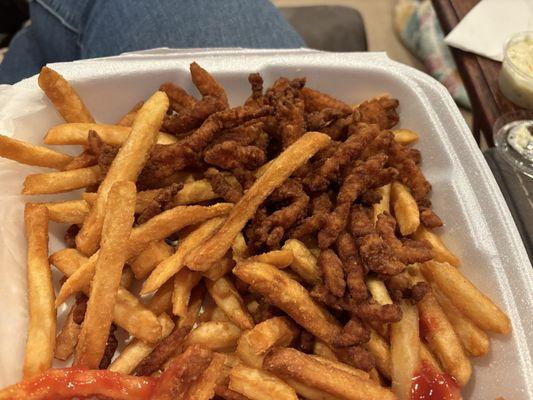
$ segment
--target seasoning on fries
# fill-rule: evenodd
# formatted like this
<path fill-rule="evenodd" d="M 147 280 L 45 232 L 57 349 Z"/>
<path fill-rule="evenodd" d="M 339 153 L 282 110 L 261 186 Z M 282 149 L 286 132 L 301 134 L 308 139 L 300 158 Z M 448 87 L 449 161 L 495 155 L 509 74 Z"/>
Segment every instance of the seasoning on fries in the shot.
<path fill-rule="evenodd" d="M 265 91 L 260 74 L 249 75 L 252 93 L 243 105 L 231 108 L 224 87 L 207 71 L 194 62 L 189 71 L 201 98 L 196 98 L 169 81 L 147 100 L 137 104 L 114 125 L 96 122 L 73 87 L 55 71 L 44 67 L 38 82 L 66 122 L 48 130 L 44 144 L 84 146 L 76 157 L 0 135 L 0 156 L 31 165 L 57 169 L 25 177 L 23 195 L 52 194 L 86 188 L 85 193 L 65 201 L 53 199 L 26 205 L 24 217 L 28 247 L 29 328 L 23 368 L 25 380 L 0 391 L 0 399 L 24 398 L 33 399 L 101 396 L 115 399 L 252 400 L 286 399 L 331 400 L 420 400 L 434 397 L 457 400 L 473 369 L 468 357 L 487 354 L 491 340 L 485 331 L 509 334 L 512 325 L 503 311 L 458 271 L 459 259 L 446 247 L 435 229 L 444 223 L 431 207 L 431 186 L 422 173 L 421 153 L 409 146 L 418 140 L 420 134 L 399 126 L 398 100 L 384 94 L 351 106 L 331 96 L 306 87 L 305 78 L 279 78 Z M 48 221 L 66 224 L 65 247 L 48 256 Z M 76 297 L 56 337 L 56 308 Z M 64 275 L 55 300 L 50 263 Z M 82 368 L 52 369 L 53 356 Z M 126 110 L 139 99 L 131 99 L 119 109 Z"/>

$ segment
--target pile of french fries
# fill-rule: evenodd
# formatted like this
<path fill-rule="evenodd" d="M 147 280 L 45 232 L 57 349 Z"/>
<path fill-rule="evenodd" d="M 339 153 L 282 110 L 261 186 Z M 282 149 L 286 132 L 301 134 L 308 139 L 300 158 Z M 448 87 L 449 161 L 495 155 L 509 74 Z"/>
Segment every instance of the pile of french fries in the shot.
<path fill-rule="evenodd" d="M 469 358 L 488 354 L 490 342 L 487 332 L 509 334 L 511 327 L 508 317 L 460 272 L 458 258 L 446 247 L 439 236 L 421 225 L 417 204 L 407 188 L 398 181 L 380 188 L 381 201 L 373 206 L 374 220 L 383 212 L 394 213 L 401 233 L 430 243 L 436 257 L 430 262 L 411 265 L 402 273 L 393 277 L 387 286 L 402 289 L 419 282 L 428 282 L 433 289 L 417 304 L 401 300 L 403 316 L 399 322 L 372 326 L 370 340 L 364 345 L 376 359 L 376 367 L 367 373 L 339 361 L 330 344 L 342 328 L 335 317 L 313 300 L 305 286 L 316 284 L 323 279 L 317 260 L 320 251 L 296 239 L 288 239 L 280 249 L 261 254 L 250 254 L 242 230 L 264 200 L 302 165 L 331 141 L 327 135 L 309 131 L 273 160 L 255 172 L 257 179 L 236 204 L 217 202 L 208 206 L 198 204 L 219 198 L 207 180 L 184 174 L 174 178 L 184 186 L 174 197 L 174 207 L 135 227 L 134 214 L 142 212 L 158 190 L 137 191 L 135 183 L 155 143 L 174 143 L 176 138 L 159 130 L 170 103 L 166 93 L 159 91 L 115 125 L 97 124 L 75 90 L 63 77 L 45 66 L 39 77 L 39 84 L 66 123 L 52 128 L 44 138 L 45 145 L 87 145 L 89 130 L 96 130 L 104 142 L 121 147 L 104 178 L 98 166 L 67 169 L 74 157 L 43 147 L 0 135 L 0 155 L 18 162 L 57 170 L 26 176 L 22 191 L 23 195 L 52 194 L 98 186 L 97 192 L 84 192 L 78 200 L 27 204 L 24 212 L 28 261 L 29 326 L 23 370 L 25 381 L 0 391 L 0 398 L 46 398 L 51 392 L 31 390 L 31 385 L 44 377 L 66 383 L 51 396 L 98 395 L 116 398 L 264 400 L 269 399 L 351 400 L 390 399 L 412 400 L 413 383 L 424 364 L 436 375 L 448 373 L 461 388 L 469 381 L 472 370 Z M 101 363 L 112 324 L 131 335 L 126 345 L 108 367 L 110 376 L 121 384 L 120 390 L 86 382 L 99 382 L 95 371 Z M 48 254 L 48 222 L 80 226 L 75 247 Z M 61 328 L 56 327 L 56 308 L 80 292 L 88 297 L 84 323 L 78 326 L 72 310 Z M 252 316 L 259 304 L 242 296 L 234 277 L 284 313 L 255 324 Z M 385 283 L 374 275 L 365 282 L 373 299 L 380 304 L 393 304 Z M 310 354 L 291 346 L 303 329 L 316 337 Z M 396 141 L 405 145 L 417 141 L 417 133 L 400 128 L 394 132 Z M 51 369 L 54 357 L 61 360 L 72 359 L 77 372 Z M 56 296 L 52 282 L 52 265 L 66 276 Z M 153 363 L 165 345 L 166 357 L 162 367 Z M 133 293 L 132 279 L 143 283 L 139 295 Z M 177 232 L 179 239 L 175 247 L 164 240 Z M 64 387 L 78 382 L 82 391 L 69 391 Z"/>

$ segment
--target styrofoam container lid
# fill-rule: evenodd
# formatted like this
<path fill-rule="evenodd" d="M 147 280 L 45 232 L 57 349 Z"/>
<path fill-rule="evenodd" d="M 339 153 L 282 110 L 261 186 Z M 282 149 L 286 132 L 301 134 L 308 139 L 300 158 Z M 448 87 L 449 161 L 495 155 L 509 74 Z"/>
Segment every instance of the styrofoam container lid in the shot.
<path fill-rule="evenodd" d="M 507 312 L 512 321 L 513 330 L 510 336 L 492 335 L 491 352 L 486 356 L 473 360 L 474 372 L 471 381 L 463 390 L 464 399 L 493 399 L 499 396 L 514 400 L 533 399 L 533 270 L 511 215 L 493 176 L 458 109 L 445 88 L 432 78 L 414 69 L 390 60 L 382 53 L 326 53 L 308 50 L 248 50 L 236 49 L 190 50 L 182 51 L 166 49 L 106 58 L 51 65 L 73 84 L 97 120 L 106 123 L 113 123 L 141 99 L 145 99 L 165 81 L 172 81 L 195 93 L 189 74 L 189 62 L 196 61 L 214 75 L 225 87 L 232 105 L 241 104 L 249 94 L 247 75 L 252 72 L 260 72 L 268 85 L 280 76 L 295 77 L 306 76 L 308 86 L 330 94 L 352 105 L 386 91 L 400 101 L 400 126 L 417 131 L 420 135 L 419 147 L 423 157 L 422 170 L 433 186 L 432 203 L 446 224 L 440 231 L 445 242 L 461 260 L 462 269 L 468 278 Z M 30 200 L 51 201 L 51 196 L 24 197 L 19 194 L 24 175 L 37 169 L 1 159 L 0 164 L 1 202 L 4 213 L 0 231 L 0 292 L 2 299 L 0 310 L 0 388 L 20 379 L 26 333 L 27 319 L 25 242 L 23 228 L 23 203 Z M 50 103 L 42 96 L 35 76 L 12 86 L 0 86 L 0 133 L 39 144 L 48 128 L 62 122 Z M 64 227 L 51 224 L 50 252 L 61 249 Z M 73 198 L 69 195 L 55 195 L 54 200 Z M 64 314 L 65 304 L 59 311 Z"/>

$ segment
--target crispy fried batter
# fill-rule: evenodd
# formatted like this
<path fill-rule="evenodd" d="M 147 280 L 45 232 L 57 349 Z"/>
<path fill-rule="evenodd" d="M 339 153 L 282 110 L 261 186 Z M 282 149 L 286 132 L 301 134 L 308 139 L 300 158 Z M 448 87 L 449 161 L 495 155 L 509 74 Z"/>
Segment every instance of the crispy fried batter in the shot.
<path fill-rule="evenodd" d="M 246 145 L 255 144 L 256 140 L 257 142 L 262 133 L 265 133 L 263 129 L 264 127 L 264 121 L 260 119 L 256 120 L 251 120 L 240 125 L 232 129 L 227 130 L 223 132 L 218 136 L 214 138 L 210 144 L 210 147 L 228 141 L 234 141 L 241 145 Z"/>
<path fill-rule="evenodd" d="M 263 86 L 263 79 L 259 73 L 252 73 L 248 75 L 248 80 L 251 86 L 251 93 L 250 97 L 246 101 L 244 105 L 248 107 L 258 107 L 264 105 Z"/>
<path fill-rule="evenodd" d="M 439 216 L 432 210 L 430 208 L 423 206 L 419 206 L 420 214 L 420 220 L 421 222 L 425 227 L 430 229 L 443 226 L 443 223 Z"/>
<path fill-rule="evenodd" d="M 344 276 L 343 266 L 341 261 L 332 249 L 328 249 L 321 251 L 321 252 L 318 258 L 318 265 L 320 266 L 326 286 L 331 293 L 337 297 L 342 297 L 344 294 L 346 286 L 346 282 Z"/>
<path fill-rule="evenodd" d="M 360 369 L 367 372 L 371 370 L 375 365 L 375 361 L 373 355 L 367 350 L 360 346 L 357 345 L 348 347 L 334 348 L 333 351 L 340 361 L 352 366 L 355 368 Z"/>
<path fill-rule="evenodd" d="M 296 347 L 301 351 L 305 353 L 312 353 L 313 347 L 315 341 L 315 337 L 310 333 L 303 329 L 302 329 L 298 338 Z"/>
<path fill-rule="evenodd" d="M 204 159 L 206 163 L 228 170 L 238 168 L 248 169 L 250 170 L 255 169 L 266 162 L 266 155 L 264 151 L 258 147 L 254 146 L 248 146 L 242 145 L 235 141 L 226 141 L 215 145 L 205 152 Z"/>
<path fill-rule="evenodd" d="M 211 96 L 221 101 L 225 108 L 228 108 L 229 106 L 228 98 L 224 89 L 214 78 L 211 74 L 204 69 L 195 62 L 190 64 L 190 68 L 191 78 L 194 84 L 203 97 Z"/>
<path fill-rule="evenodd" d="M 312 199 L 312 214 L 308 217 L 304 218 L 298 225 L 289 231 L 288 236 L 292 238 L 300 238 L 304 236 L 315 232 L 321 229 L 326 222 L 326 218 L 332 207 L 332 203 L 327 192 L 324 192 Z"/>
<path fill-rule="evenodd" d="M 387 154 L 392 143 L 394 139 L 394 135 L 389 131 L 381 131 L 375 138 L 368 146 L 365 150 L 361 156 L 362 159 L 366 159 L 376 154 L 383 153 Z M 377 130 L 377 125 L 370 125 L 376 127 Z"/>
<path fill-rule="evenodd" d="M 390 129 L 396 125 L 399 121 L 399 116 L 396 110 L 399 104 L 398 100 L 384 95 L 383 97 L 375 98 L 365 101 L 359 105 L 357 107 L 361 115 L 361 121 L 379 125 L 380 129 Z"/>
<path fill-rule="evenodd" d="M 352 108 L 348 105 L 343 102 L 332 97 L 327 94 L 308 88 L 302 89 L 302 93 L 305 104 L 305 108 L 306 112 L 310 112 L 319 111 L 328 108 L 337 109 L 345 113 L 352 113 Z"/>
<path fill-rule="evenodd" d="M 253 184 L 255 182 L 256 178 L 253 172 L 248 170 L 245 170 L 241 168 L 237 168 L 232 171 L 232 172 L 235 177 L 244 190 L 246 190 L 250 188 Z"/>
<path fill-rule="evenodd" d="M 62 169 L 66 171 L 71 170 L 88 167 L 98 164 L 98 157 L 86 150 L 76 156 Z"/>
<path fill-rule="evenodd" d="M 227 181 L 222 173 L 215 168 L 210 168 L 203 174 L 210 182 L 214 192 L 218 194 L 221 198 L 228 202 L 237 203 L 241 198 L 243 193 L 241 187 L 232 185 Z"/>
<path fill-rule="evenodd" d="M 362 205 L 356 204 L 351 208 L 350 225 L 350 231 L 355 238 L 360 237 L 371 234 L 375 232 L 374 226 L 370 218 L 369 214 L 370 210 L 361 206 Z"/>
<path fill-rule="evenodd" d="M 173 206 L 173 199 L 175 195 L 183 186 L 183 184 L 174 183 L 161 189 L 156 195 L 148 204 L 137 218 L 136 223 L 140 225 L 157 215 Z"/>
<path fill-rule="evenodd" d="M 166 82 L 160 86 L 159 90 L 160 90 L 166 93 L 169 99 L 169 108 L 175 112 L 179 112 L 185 108 L 191 108 L 199 101 L 187 93 L 184 89 L 170 82 Z"/>
<path fill-rule="evenodd" d="M 116 326 L 113 324 L 111 324 L 108 338 L 107 339 L 103 355 L 99 365 L 99 369 L 106 369 L 111 363 L 113 357 L 118 346 L 118 341 L 115 335 Z"/>
<path fill-rule="evenodd" d="M 334 121 L 338 120 L 340 118 L 345 117 L 349 114 L 339 109 L 331 108 L 325 108 L 318 111 L 311 112 L 306 115 L 306 125 L 308 130 L 313 131 L 320 131 Z"/>
<path fill-rule="evenodd" d="M 349 134 L 349 127 L 358 122 L 360 116 L 358 110 L 353 110 L 350 114 L 345 117 L 342 117 L 334 121 L 320 131 L 328 135 L 334 140 L 344 140 Z"/>
<path fill-rule="evenodd" d="M 382 194 L 376 189 L 369 189 L 361 194 L 360 199 L 361 203 L 366 206 L 371 206 L 380 202 L 382 197 Z"/>
<path fill-rule="evenodd" d="M 223 110 L 226 106 L 219 99 L 209 96 L 205 96 L 201 101 L 197 102 L 190 108 L 184 108 L 181 112 L 168 115 L 164 118 L 162 129 L 166 132 L 173 134 L 177 136 L 188 132 L 197 128 L 213 113 Z"/>
<path fill-rule="evenodd" d="M 370 339 L 370 330 L 365 326 L 356 318 L 351 318 L 348 322 L 343 328 L 340 336 L 337 337 L 332 344 L 336 347 L 348 347 L 368 342 Z"/>
<path fill-rule="evenodd" d="M 382 305 L 371 301 L 370 302 L 358 304 L 353 308 L 353 311 L 357 317 L 364 321 L 377 321 L 385 323 L 396 322 L 400 320 L 402 316 L 402 312 L 400 307 L 395 304 L 386 304 Z"/>
<path fill-rule="evenodd" d="M 406 267 L 406 265 L 397 259 L 393 253 L 392 249 L 387 244 L 377 233 L 372 233 L 361 237 L 358 241 L 359 253 L 363 262 L 368 269 L 382 275 L 395 275 L 403 271 Z"/>
<path fill-rule="evenodd" d="M 340 258 L 343 263 L 346 276 L 346 282 L 350 296 L 353 300 L 357 302 L 365 300 L 368 296 L 367 288 L 364 279 L 365 272 L 361 264 L 358 259 L 357 249 L 353 237 L 348 232 L 342 232 L 339 236 L 336 243 L 337 252 Z"/>

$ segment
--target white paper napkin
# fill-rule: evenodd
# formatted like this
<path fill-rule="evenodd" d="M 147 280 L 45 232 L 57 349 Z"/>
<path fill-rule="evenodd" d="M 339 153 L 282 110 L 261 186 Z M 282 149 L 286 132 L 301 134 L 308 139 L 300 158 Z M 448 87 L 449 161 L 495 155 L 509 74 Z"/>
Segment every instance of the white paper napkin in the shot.
<path fill-rule="evenodd" d="M 506 41 L 512 34 L 523 31 L 533 30 L 533 0 L 482 0 L 473 8 L 445 38 L 445 42 L 450 46 L 475 53 L 497 61 L 503 61 L 503 48 Z"/>

